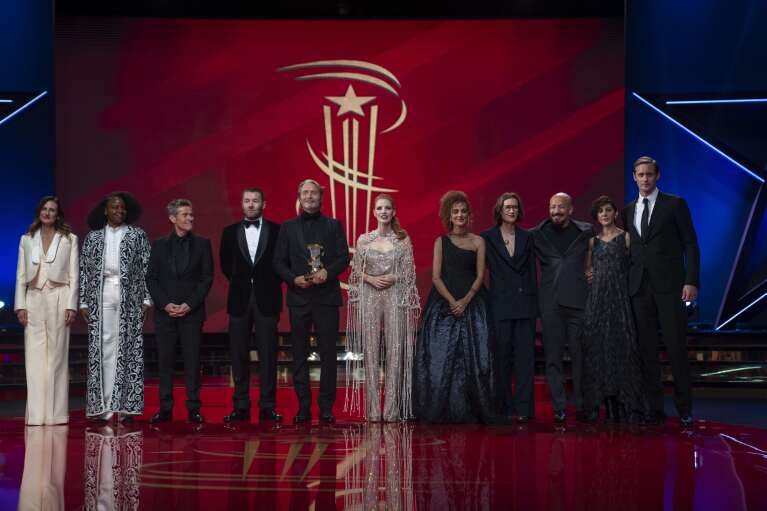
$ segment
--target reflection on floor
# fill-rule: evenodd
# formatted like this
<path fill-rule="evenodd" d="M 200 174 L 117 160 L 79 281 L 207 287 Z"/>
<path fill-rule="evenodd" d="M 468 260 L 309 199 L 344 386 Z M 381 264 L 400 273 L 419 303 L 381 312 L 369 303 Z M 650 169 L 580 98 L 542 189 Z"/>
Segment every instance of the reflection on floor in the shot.
<path fill-rule="evenodd" d="M 24 427 L 23 418 L 0 419 L 0 505 L 1 509 L 92 510 L 197 510 L 290 509 L 485 510 L 506 509 L 650 510 L 661 509 L 730 510 L 767 509 L 767 430 L 698 421 L 691 430 L 682 430 L 673 418 L 665 426 L 647 427 L 578 424 L 571 420 L 563 427 L 553 424 L 544 401 L 532 423 L 489 426 L 361 423 L 339 414 L 337 425 L 290 426 L 291 404 L 284 404 L 287 423 L 223 425 L 217 418 L 229 406 L 202 408 L 210 422 L 199 427 L 183 421 L 183 409 L 176 409 L 176 422 L 154 427 L 141 420 L 131 425 L 101 425 L 86 421 L 77 410 L 68 426 Z"/>

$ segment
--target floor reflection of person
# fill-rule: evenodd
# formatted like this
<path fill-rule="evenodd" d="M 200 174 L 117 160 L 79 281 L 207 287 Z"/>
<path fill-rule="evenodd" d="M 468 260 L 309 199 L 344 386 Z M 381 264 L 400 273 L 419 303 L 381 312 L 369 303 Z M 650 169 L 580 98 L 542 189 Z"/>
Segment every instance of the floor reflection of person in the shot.
<path fill-rule="evenodd" d="M 349 298 L 347 318 L 347 350 L 353 353 L 364 353 L 365 379 L 365 406 L 362 405 L 360 388 L 355 377 L 356 369 L 362 364 L 358 358 L 347 357 L 347 387 L 345 410 L 365 415 L 368 420 L 390 422 L 412 418 L 412 368 L 418 315 L 420 309 L 411 239 L 399 225 L 393 200 L 390 196 L 383 194 L 376 198 L 373 211 L 378 223 L 377 229 L 360 236 L 357 242 L 349 283 Z M 384 396 L 383 417 L 381 407 L 380 367 L 383 358 Z"/>
<path fill-rule="evenodd" d="M 17 270 L 14 309 L 20 323 L 24 326 L 24 354 L 27 388 L 27 401 L 25 419 L 27 425 L 49 425 L 68 423 L 68 399 L 69 377 L 68 363 L 70 326 L 76 317 L 78 289 L 78 239 L 66 223 L 58 199 L 52 196 L 41 198 L 36 208 L 34 222 L 20 239 Z"/>
<path fill-rule="evenodd" d="M 68 426 L 64 425 L 57 426 L 25 427 L 25 449 L 24 468 L 19 495 L 18 511 L 57 511 L 65 509 L 64 486 L 66 467 L 68 432 Z"/>
<path fill-rule="evenodd" d="M 130 431 L 123 433 L 108 426 L 104 426 L 98 430 L 86 432 L 85 485 L 85 498 L 84 509 L 88 511 L 115 510 L 127 511 L 139 509 L 139 480 L 143 449 L 143 432 L 139 430 Z"/>

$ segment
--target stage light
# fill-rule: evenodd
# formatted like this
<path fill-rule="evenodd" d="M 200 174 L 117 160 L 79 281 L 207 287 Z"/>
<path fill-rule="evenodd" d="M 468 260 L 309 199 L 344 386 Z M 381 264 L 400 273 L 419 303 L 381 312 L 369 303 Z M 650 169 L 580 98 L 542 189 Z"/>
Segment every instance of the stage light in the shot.
<path fill-rule="evenodd" d="M 767 98 L 752 98 L 748 99 L 717 99 L 695 100 L 670 100 L 666 101 L 666 105 L 676 105 L 699 104 L 721 104 L 754 103 L 767 103 Z"/>
<path fill-rule="evenodd" d="M 5 302 L 1 300 L 0 301 L 0 310 L 2 310 L 5 306 Z"/>
<path fill-rule="evenodd" d="M 13 101 L 14 100 L 6 99 L 0 99 L 0 103 L 12 103 Z"/>
<path fill-rule="evenodd" d="M 15 110 L 4 118 L 0 120 L 0 125 L 4 124 L 4 123 L 12 118 L 27 108 L 35 102 L 47 94 L 47 91 L 43 91 L 42 93 L 30 100 L 19 108 Z"/>
<path fill-rule="evenodd" d="M 765 293 L 755 300 L 728 319 L 718 326 L 715 330 L 720 330 L 724 326 L 739 316 L 744 312 L 760 301 L 764 298 L 767 297 L 767 293 Z"/>
<path fill-rule="evenodd" d="M 761 183 L 766 182 L 763 178 L 753 172 L 743 165 L 691 130 L 662 110 L 635 92 L 631 92 L 633 96 L 686 132 L 721 156 L 735 165 L 739 168 L 747 173 Z"/>

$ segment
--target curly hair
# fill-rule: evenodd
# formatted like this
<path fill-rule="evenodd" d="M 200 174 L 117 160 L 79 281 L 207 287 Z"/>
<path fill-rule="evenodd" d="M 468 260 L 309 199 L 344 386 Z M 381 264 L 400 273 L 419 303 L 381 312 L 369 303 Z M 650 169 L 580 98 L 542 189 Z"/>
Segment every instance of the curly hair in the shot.
<path fill-rule="evenodd" d="M 120 198 L 125 204 L 127 212 L 125 220 L 125 224 L 134 224 L 141 216 L 143 210 L 140 204 L 134 196 L 128 192 L 122 191 L 116 191 L 108 194 L 99 201 L 91 210 L 87 218 L 88 227 L 92 230 L 98 230 L 104 228 L 107 222 L 104 212 L 109 201 L 115 198 Z"/>
<path fill-rule="evenodd" d="M 49 195 L 40 199 L 35 209 L 34 219 L 28 230 L 28 235 L 34 235 L 36 231 L 42 227 L 42 223 L 40 220 L 40 215 L 41 211 L 47 202 L 54 202 L 57 206 L 57 216 L 54 225 L 55 230 L 65 236 L 68 236 L 72 231 L 71 227 L 65 222 L 64 212 L 61 206 L 60 201 L 56 196 Z"/>
<path fill-rule="evenodd" d="M 598 215 L 601 208 L 607 205 L 611 205 L 613 207 L 614 211 L 618 212 L 618 209 L 614 201 L 610 197 L 603 195 L 593 201 L 590 212 L 593 219 L 597 220 Z"/>
<path fill-rule="evenodd" d="M 440 200 L 439 216 L 444 227 L 448 230 L 452 230 L 451 214 L 453 206 L 458 203 L 462 203 L 466 204 L 468 214 L 471 219 L 471 205 L 467 195 L 462 191 L 451 190 L 445 193 Z"/>

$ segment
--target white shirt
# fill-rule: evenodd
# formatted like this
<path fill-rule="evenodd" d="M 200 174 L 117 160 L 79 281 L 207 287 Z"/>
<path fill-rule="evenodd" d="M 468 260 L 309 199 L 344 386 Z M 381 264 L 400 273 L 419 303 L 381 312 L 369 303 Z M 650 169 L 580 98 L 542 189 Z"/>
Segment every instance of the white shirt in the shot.
<path fill-rule="evenodd" d="M 261 232 L 261 228 L 263 225 L 263 218 L 259 217 L 260 224 L 258 228 L 254 226 L 245 226 L 245 234 L 249 251 L 251 262 L 255 262 L 256 255 Z"/>
<path fill-rule="evenodd" d="M 127 225 L 124 224 L 117 227 L 111 227 L 108 223 L 105 227 L 104 256 L 103 276 L 120 276 L 120 244 L 127 230 Z"/>
<path fill-rule="evenodd" d="M 644 209 L 644 204 L 643 199 L 645 198 L 640 195 L 637 201 L 635 210 L 634 223 L 636 229 L 640 236 L 645 234 L 641 230 L 641 220 Z M 659 192 L 657 186 L 652 193 L 647 196 L 649 209 L 648 224 L 649 224 Z"/>

